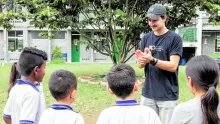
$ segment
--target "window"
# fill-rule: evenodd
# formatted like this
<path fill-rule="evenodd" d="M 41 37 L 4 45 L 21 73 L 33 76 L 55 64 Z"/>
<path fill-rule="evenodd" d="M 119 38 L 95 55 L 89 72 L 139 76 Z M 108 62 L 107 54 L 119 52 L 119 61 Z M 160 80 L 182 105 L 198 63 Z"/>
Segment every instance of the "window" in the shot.
<path fill-rule="evenodd" d="M 216 39 L 215 46 L 215 52 L 220 52 L 220 38 L 218 39 Z"/>
<path fill-rule="evenodd" d="M 11 31 L 9 32 L 8 33 L 8 50 L 12 52 L 21 52 L 23 49 L 23 31 Z"/>
<path fill-rule="evenodd" d="M 13 10 L 15 12 L 21 12 L 22 11 L 22 7 L 17 4 L 16 2 L 12 1 L 11 0 L 8 4 L 7 10 Z"/>
<path fill-rule="evenodd" d="M 101 51 L 104 51 L 104 45 L 105 47 L 107 43 L 106 40 L 105 33 L 107 32 L 99 33 L 101 32 L 94 32 L 94 37 L 93 37 L 96 43 L 96 47 Z"/>
<path fill-rule="evenodd" d="M 31 38 L 34 39 L 48 39 L 48 37 L 44 36 L 40 36 L 40 33 L 47 33 L 44 31 L 30 31 L 31 35 Z"/>
<path fill-rule="evenodd" d="M 52 32 L 54 35 L 54 39 L 65 39 L 65 31 L 62 31 L 58 32 Z"/>
<path fill-rule="evenodd" d="M 45 34 L 43 33 L 47 34 L 49 32 L 45 31 L 29 31 L 31 34 L 32 39 L 48 39 L 48 37 L 46 36 L 40 36 L 40 34 Z M 65 31 L 61 31 L 59 32 L 52 32 L 53 36 L 54 34 L 54 39 L 65 39 Z"/>
<path fill-rule="evenodd" d="M 85 35 L 89 37 L 90 39 L 91 37 L 91 32 L 85 32 Z"/>

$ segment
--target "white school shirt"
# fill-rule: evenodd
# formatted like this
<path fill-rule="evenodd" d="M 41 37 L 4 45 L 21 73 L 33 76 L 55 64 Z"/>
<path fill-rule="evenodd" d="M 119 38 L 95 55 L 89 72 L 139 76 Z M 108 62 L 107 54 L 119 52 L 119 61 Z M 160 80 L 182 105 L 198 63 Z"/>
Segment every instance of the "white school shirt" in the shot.
<path fill-rule="evenodd" d="M 39 91 L 40 95 L 39 106 L 37 116 L 40 117 L 42 115 L 43 111 L 47 110 L 46 109 L 46 107 L 45 96 L 43 91 L 43 87 L 42 83 L 38 82 L 39 83 L 35 84 L 37 87 Z M 39 118 L 38 121 L 39 123 Z"/>
<path fill-rule="evenodd" d="M 23 80 L 18 79 L 16 84 L 11 90 L 9 94 L 9 97 L 7 101 L 6 105 L 4 109 L 4 117 L 7 118 L 11 118 L 12 124 L 38 124 L 39 122 L 40 116 L 42 112 L 38 112 L 40 111 L 44 111 L 39 108 L 44 108 L 40 105 L 43 105 L 43 103 L 41 103 L 41 99 L 39 89 L 39 87 L 35 85 L 30 82 L 26 81 L 21 81 Z"/>
<path fill-rule="evenodd" d="M 73 110 L 70 106 L 61 104 L 53 104 L 50 108 L 44 111 L 40 119 L 40 124 L 84 124 L 84 121 L 82 116 L 78 113 L 73 111 Z"/>
<path fill-rule="evenodd" d="M 139 105 L 135 100 L 125 100 L 123 101 L 116 101 L 116 102 L 115 106 L 110 107 L 103 110 L 100 115 L 96 123 L 97 124 L 162 124 L 158 116 L 154 110 L 146 106 Z"/>
<path fill-rule="evenodd" d="M 172 116 L 170 123 L 171 124 L 202 124 L 203 122 L 203 115 L 201 105 L 201 99 L 199 98 L 195 98 L 193 99 L 192 99 L 184 103 L 182 103 L 176 106 L 176 108 L 175 108 L 173 113 Z M 217 108 L 217 113 L 220 119 L 220 102 Z"/>

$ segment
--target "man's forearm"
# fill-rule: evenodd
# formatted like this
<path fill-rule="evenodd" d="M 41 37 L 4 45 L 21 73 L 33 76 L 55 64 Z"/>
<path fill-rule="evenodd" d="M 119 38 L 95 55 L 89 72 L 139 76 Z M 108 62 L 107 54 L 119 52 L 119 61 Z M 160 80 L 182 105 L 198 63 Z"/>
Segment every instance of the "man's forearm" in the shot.
<path fill-rule="evenodd" d="M 158 62 L 154 65 L 157 67 L 163 70 L 165 70 L 171 72 L 175 72 L 178 66 L 179 65 L 174 62 L 168 61 L 158 60 Z"/>
<path fill-rule="evenodd" d="M 159 58 L 156 64 L 154 65 L 157 67 L 164 70 L 171 72 L 175 72 L 177 70 L 180 58 L 180 56 L 178 55 L 174 55 L 170 56 L 170 61 L 159 60 Z"/>

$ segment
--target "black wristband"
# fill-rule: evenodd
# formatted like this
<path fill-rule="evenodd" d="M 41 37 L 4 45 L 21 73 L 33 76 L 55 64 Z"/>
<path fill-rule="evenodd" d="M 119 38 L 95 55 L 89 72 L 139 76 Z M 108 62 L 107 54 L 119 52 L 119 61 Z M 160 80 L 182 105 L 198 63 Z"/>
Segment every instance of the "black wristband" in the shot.
<path fill-rule="evenodd" d="M 158 63 L 158 59 L 154 58 L 152 58 L 152 61 L 151 59 L 150 64 L 154 65 L 152 66 L 156 65 L 157 61 Z"/>

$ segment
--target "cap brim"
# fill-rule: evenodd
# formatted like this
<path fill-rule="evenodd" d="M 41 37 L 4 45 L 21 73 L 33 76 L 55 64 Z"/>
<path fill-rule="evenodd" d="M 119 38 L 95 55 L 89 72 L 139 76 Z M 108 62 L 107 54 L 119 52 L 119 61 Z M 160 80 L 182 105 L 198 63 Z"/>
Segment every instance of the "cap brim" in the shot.
<path fill-rule="evenodd" d="M 160 16 L 160 15 L 151 14 L 147 14 L 147 17 L 153 19 L 153 20 L 157 20 Z"/>

